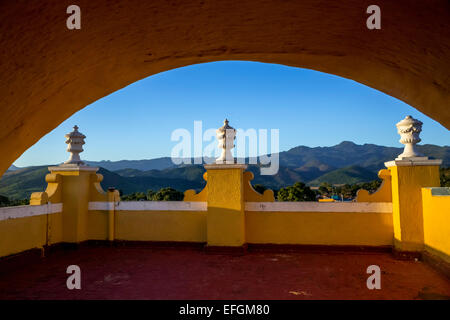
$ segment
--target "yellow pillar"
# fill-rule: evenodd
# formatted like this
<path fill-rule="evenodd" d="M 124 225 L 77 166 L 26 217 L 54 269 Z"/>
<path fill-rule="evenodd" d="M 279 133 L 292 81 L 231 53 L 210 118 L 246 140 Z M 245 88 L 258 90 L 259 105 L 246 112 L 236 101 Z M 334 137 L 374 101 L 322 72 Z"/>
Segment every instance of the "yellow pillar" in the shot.
<path fill-rule="evenodd" d="M 61 176 L 61 196 L 63 205 L 62 220 L 62 242 L 76 243 L 88 240 L 88 215 L 89 195 L 91 179 L 91 175 L 96 174 L 98 168 L 83 166 L 73 166 L 61 165 L 63 166 L 49 167 L 50 173 Z"/>
<path fill-rule="evenodd" d="M 242 164 L 213 164 L 204 166 L 207 171 L 207 247 L 237 247 L 242 246 L 246 243 L 245 234 L 244 190 L 244 184 L 243 173 L 247 166 Z"/>
<path fill-rule="evenodd" d="M 436 187 L 440 186 L 439 173 L 439 167 L 441 160 L 418 159 L 421 160 L 410 160 L 406 159 L 390 161 L 385 163 L 386 167 L 390 170 L 392 180 L 393 227 L 394 225 L 394 248 L 398 251 L 415 252 L 423 250 L 424 238 L 422 200 L 422 187 Z"/>
<path fill-rule="evenodd" d="M 113 188 L 109 188 L 107 194 L 108 203 L 109 207 L 108 212 L 108 239 L 109 241 L 113 241 L 115 240 L 116 220 L 115 208 L 116 202 L 120 201 L 120 196 L 118 191 Z"/>

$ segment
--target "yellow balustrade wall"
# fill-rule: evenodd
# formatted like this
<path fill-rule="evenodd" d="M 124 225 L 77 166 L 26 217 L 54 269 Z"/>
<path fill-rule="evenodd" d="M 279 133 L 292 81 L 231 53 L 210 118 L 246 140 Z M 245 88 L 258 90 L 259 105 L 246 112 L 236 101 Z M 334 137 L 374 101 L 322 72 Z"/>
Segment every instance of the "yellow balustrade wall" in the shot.
<path fill-rule="evenodd" d="M 4 208 L 0 208 L 0 257 L 15 254 L 27 250 L 37 248 L 42 248 L 46 245 L 52 243 L 61 242 L 60 234 L 61 230 L 61 225 L 57 223 L 61 218 L 62 204 L 57 204 L 49 205 L 24 206 Z"/>
<path fill-rule="evenodd" d="M 246 212 L 246 234 L 248 243 L 261 244 L 290 244 L 323 245 L 386 246 L 391 246 L 393 243 L 392 213 L 361 212 L 255 212 Z"/>
<path fill-rule="evenodd" d="M 116 201 L 112 202 L 91 202 L 89 205 L 89 220 L 88 231 L 89 239 L 94 240 L 121 240 L 138 241 L 191 242 L 206 242 L 206 203 L 200 202 L 160 201 L 137 201 L 125 202 Z"/>
<path fill-rule="evenodd" d="M 163 241 L 186 242 L 206 242 L 206 212 L 184 211 L 165 211 L 143 210 L 141 211 L 116 211 L 114 219 L 114 240 L 145 241 Z M 108 240 L 109 223 L 107 211 L 95 210 L 89 212 L 89 219 L 88 234 L 90 240 Z"/>
<path fill-rule="evenodd" d="M 35 216 L 4 220 L 0 221 L 0 257 L 6 256 L 22 252 L 23 251 L 36 248 L 41 248 L 46 244 L 47 216 L 45 215 L 38 215 L 40 216 Z"/>
<path fill-rule="evenodd" d="M 212 246 L 241 246 L 246 243 L 253 244 L 289 244 L 308 245 L 395 246 L 395 229 L 406 239 L 412 238 L 410 225 L 423 222 L 423 238 L 422 247 L 450 262 L 450 192 L 448 188 L 425 188 L 424 184 L 436 184 L 435 169 L 432 176 L 433 180 L 414 176 L 430 172 L 426 166 L 414 170 L 408 169 L 406 178 L 394 167 L 382 172 L 385 182 L 380 192 L 369 195 L 361 192 L 359 198 L 368 197 L 365 202 L 340 203 L 298 202 L 275 202 L 272 191 L 266 191 L 262 196 L 251 187 L 252 174 L 245 171 L 245 165 L 220 168 L 212 166 L 205 175 L 206 187 L 198 194 L 193 191 L 186 191 L 185 201 L 162 202 L 122 202 L 116 190 L 103 191 L 100 184 L 103 177 L 91 169 L 72 172 L 56 169 L 46 177 L 48 184 L 47 191 L 31 195 L 31 205 L 18 208 L 0 208 L 0 257 L 6 256 L 30 249 L 63 242 L 77 243 L 88 240 L 163 241 L 205 243 Z M 412 216 L 408 206 L 399 206 L 397 197 L 406 188 L 421 208 L 417 208 Z M 390 189 L 386 182 L 392 176 L 392 203 L 386 190 Z M 410 183 L 421 179 L 425 179 L 424 183 Z"/>
<path fill-rule="evenodd" d="M 109 225 L 108 216 L 108 212 L 103 210 L 90 210 L 88 216 L 88 225 L 87 232 L 89 240 L 108 240 Z"/>
<path fill-rule="evenodd" d="M 117 216 L 116 240 L 144 241 L 164 241 L 187 242 L 206 242 L 206 212 L 184 211 L 118 211 Z"/>
<path fill-rule="evenodd" d="M 357 191 L 356 202 L 392 202 L 392 189 L 391 174 L 388 169 L 381 169 L 378 173 L 378 177 L 383 181 L 377 191 L 371 194 L 367 190 L 361 189 Z"/>
<path fill-rule="evenodd" d="M 245 211 L 245 231 L 246 243 L 263 244 L 303 244 L 336 245 L 387 246 L 392 245 L 393 237 L 392 214 L 387 208 L 391 207 L 389 203 L 371 204 L 373 208 L 379 208 L 381 212 L 362 212 L 367 204 L 345 203 L 345 207 L 357 210 L 361 206 L 361 212 L 333 212 L 327 204 L 321 204 L 315 206 L 330 212 L 319 212 Z M 136 206 L 153 205 L 159 203 L 131 202 L 122 202 L 116 208 L 114 220 L 114 228 L 115 240 L 142 241 L 165 241 L 207 243 L 207 211 L 165 210 L 139 210 Z M 106 207 L 102 210 L 89 210 L 89 233 L 90 239 L 101 240 L 108 240 L 108 211 Z M 301 211 L 302 203 L 291 203 Z M 272 203 L 276 207 L 282 207 L 284 203 Z M 170 207 L 178 203 L 168 202 L 166 206 Z"/>
<path fill-rule="evenodd" d="M 392 245 L 393 234 L 392 219 L 392 214 L 387 212 L 289 212 L 245 211 L 245 235 L 247 243 L 262 244 L 300 244 L 381 246 Z M 161 210 L 121 210 L 114 210 L 114 240 L 143 241 L 166 241 L 207 243 L 207 211 Z M 45 245 L 63 242 L 62 212 L 52 214 L 10 219 L 0 221 L 0 256 L 4 256 L 35 248 L 41 248 Z M 92 240 L 108 240 L 109 224 L 109 210 L 88 210 L 87 239 Z M 106 206 L 112 203 L 104 202 Z"/>
<path fill-rule="evenodd" d="M 424 225 L 424 240 L 425 250 L 450 263 L 450 188 L 422 188 L 423 221 Z"/>

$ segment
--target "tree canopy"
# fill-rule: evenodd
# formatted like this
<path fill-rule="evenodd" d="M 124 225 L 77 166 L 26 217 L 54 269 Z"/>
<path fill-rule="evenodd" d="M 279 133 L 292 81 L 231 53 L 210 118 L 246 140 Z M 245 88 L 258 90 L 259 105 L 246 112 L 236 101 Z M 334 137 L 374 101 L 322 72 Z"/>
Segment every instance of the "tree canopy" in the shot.
<path fill-rule="evenodd" d="M 311 188 L 307 186 L 302 182 L 298 182 L 291 186 L 286 187 L 279 190 L 277 195 L 278 201 L 316 201 L 316 196 L 315 192 L 310 189 Z"/>
<path fill-rule="evenodd" d="M 167 188 L 163 188 L 156 192 L 152 190 L 148 190 L 147 193 L 141 192 L 137 192 L 130 194 L 121 196 L 121 201 L 183 201 L 184 194 L 177 190 L 170 187 L 165 187 Z"/>

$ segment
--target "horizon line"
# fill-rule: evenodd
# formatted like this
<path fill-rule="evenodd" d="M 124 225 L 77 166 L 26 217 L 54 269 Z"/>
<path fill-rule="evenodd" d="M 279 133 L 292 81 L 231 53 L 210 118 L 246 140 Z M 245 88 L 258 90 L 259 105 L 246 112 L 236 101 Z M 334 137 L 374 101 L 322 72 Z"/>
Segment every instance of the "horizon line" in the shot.
<path fill-rule="evenodd" d="M 304 145 L 300 145 L 293 147 L 289 149 L 278 152 L 278 154 L 289 151 L 296 148 L 302 147 L 311 148 L 309 149 L 318 148 L 330 148 L 335 147 L 347 142 L 358 146 L 372 145 L 381 147 L 390 148 L 403 149 L 403 146 L 396 147 L 392 146 L 388 146 L 371 143 L 358 144 L 352 141 L 348 140 L 344 140 L 339 143 L 331 146 L 318 146 L 312 147 Z M 155 158 L 135 159 L 130 159 L 110 160 L 106 159 L 98 160 L 82 160 L 88 162 L 109 162 L 132 161 L 148 161 L 167 158 L 171 159 L 171 156 L 160 156 Z M 16 168 L 22 168 L 42 166 L 55 165 L 56 164 L 36 164 L 25 166 L 16 166 L 14 162 L 10 167 L 13 166 Z M 450 145 L 442 145 L 426 143 L 427 144 L 417 144 L 418 147 L 430 145 L 439 147 L 446 148 L 450 147 Z M 214 158 L 216 157 L 202 156 L 196 156 L 187 158 L 178 157 L 174 159 L 194 159 L 203 158 L 201 159 L 210 158 Z M 254 158 L 266 155 L 270 156 L 273 153 L 265 153 L 267 154 L 262 154 L 255 156 L 247 156 L 243 158 L 245 159 Z M 236 157 L 236 159 L 242 159 L 242 157 Z M 195 163 L 191 164 L 195 166 Z"/>

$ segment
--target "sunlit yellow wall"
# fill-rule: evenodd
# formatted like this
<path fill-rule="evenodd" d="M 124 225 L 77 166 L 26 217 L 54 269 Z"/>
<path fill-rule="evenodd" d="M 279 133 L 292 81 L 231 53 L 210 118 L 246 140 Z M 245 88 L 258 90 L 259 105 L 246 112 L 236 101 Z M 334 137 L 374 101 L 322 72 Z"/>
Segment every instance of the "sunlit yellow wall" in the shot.
<path fill-rule="evenodd" d="M 306 244 L 329 245 L 360 245 L 371 246 L 392 245 L 393 238 L 392 213 L 369 213 L 365 212 L 361 213 L 321 212 L 253 212 L 246 212 L 246 234 L 248 243 L 285 244 Z"/>
<path fill-rule="evenodd" d="M 382 181 L 380 186 L 376 192 L 370 194 L 367 190 L 361 189 L 357 191 L 357 195 L 356 200 L 358 202 L 392 202 L 392 189 L 391 174 L 388 169 L 382 169 L 378 171 L 378 176 Z"/>
<path fill-rule="evenodd" d="M 0 257 L 9 255 L 36 248 L 41 248 L 46 244 L 47 215 L 38 215 L 40 216 L 35 216 L 4 220 L 0 221 Z"/>
<path fill-rule="evenodd" d="M 243 171 L 243 166 L 235 166 L 227 167 L 225 165 L 223 170 L 213 166 L 213 169 L 207 169 L 208 174 L 207 177 L 208 181 L 207 186 L 207 204 L 208 208 L 207 217 L 207 242 L 209 246 L 241 246 L 246 243 L 245 233 L 244 196 Z"/>
<path fill-rule="evenodd" d="M 79 242 L 88 240 L 87 231 L 87 226 L 90 183 L 92 172 L 78 171 L 63 171 L 59 172 L 55 170 L 53 173 L 63 175 L 63 185 L 62 189 L 63 209 L 62 234 L 64 242 Z"/>
<path fill-rule="evenodd" d="M 96 211 L 89 211 L 88 216 L 88 222 L 87 231 L 89 240 L 108 240 L 108 211 L 94 210 Z"/>
<path fill-rule="evenodd" d="M 441 258 L 450 263 L 450 188 L 436 188 L 439 189 L 444 189 L 441 191 L 446 191 L 447 195 L 444 194 L 440 195 L 433 195 L 432 192 L 433 188 L 422 188 L 423 211 L 424 231 L 424 238 L 425 250 L 437 255 Z"/>
<path fill-rule="evenodd" d="M 208 171 L 207 200 L 207 211 L 177 210 L 173 211 L 155 210 L 113 210 L 119 201 L 117 191 L 105 193 L 100 186 L 101 176 L 87 172 L 75 173 L 62 172 L 65 176 L 49 175 L 57 191 L 34 196 L 35 203 L 40 204 L 47 199 L 56 201 L 60 198 L 63 205 L 62 213 L 4 220 L 0 221 L 0 256 L 5 256 L 49 244 L 64 242 L 81 242 L 87 240 L 171 241 L 204 243 L 215 246 L 239 246 L 245 243 L 264 244 L 345 245 L 383 246 L 392 245 L 399 241 L 401 245 L 416 245 L 419 251 L 424 248 L 448 261 L 450 254 L 450 190 L 443 188 L 422 188 L 426 185 L 435 185 L 439 179 L 437 167 L 425 166 L 407 167 L 391 167 L 393 208 L 393 213 L 369 212 L 332 212 L 244 211 L 245 187 L 251 188 L 251 184 L 244 184 L 243 168 L 213 169 Z M 103 204 L 107 199 L 110 204 L 102 209 L 88 210 L 90 200 Z"/>
<path fill-rule="evenodd" d="M 115 236 L 117 240 L 148 241 L 169 241 L 192 242 L 206 242 L 206 212 L 186 211 L 116 211 L 116 223 Z"/>
<path fill-rule="evenodd" d="M 393 236 L 392 213 L 362 213 L 278 212 L 245 212 L 246 220 L 246 237 L 248 243 L 308 244 L 339 245 L 392 245 Z M 148 241 L 171 241 L 206 242 L 206 212 L 178 211 L 116 211 L 115 235 L 117 240 Z M 106 240 L 108 231 L 107 211 L 89 211 L 89 239 Z"/>
<path fill-rule="evenodd" d="M 62 212 L 58 213 L 48 215 L 48 244 L 50 245 L 58 243 L 63 242 L 63 216 Z"/>
<path fill-rule="evenodd" d="M 397 249 L 407 251 L 421 251 L 423 248 L 424 237 L 423 224 L 422 199 L 421 187 L 434 187 L 439 186 L 439 166 L 393 166 L 389 168 L 392 178 L 392 192 L 393 214 L 395 245 Z"/>

